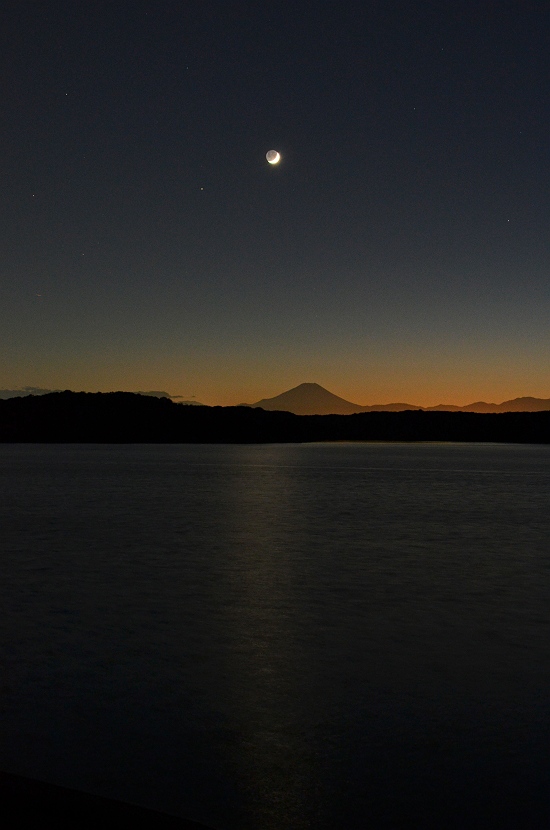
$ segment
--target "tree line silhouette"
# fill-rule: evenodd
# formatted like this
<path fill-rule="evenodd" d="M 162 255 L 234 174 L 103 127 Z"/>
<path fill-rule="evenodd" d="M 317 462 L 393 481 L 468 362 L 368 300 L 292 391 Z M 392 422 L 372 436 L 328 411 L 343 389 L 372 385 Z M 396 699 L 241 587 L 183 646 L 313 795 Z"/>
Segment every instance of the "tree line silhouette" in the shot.
<path fill-rule="evenodd" d="M 410 410 L 402 412 L 377 411 L 347 415 L 298 415 L 243 406 L 231 407 L 189 406 L 175 403 L 168 398 L 156 398 L 127 392 L 91 393 L 65 391 L 38 396 L 19 397 L 0 401 L 0 442 L 185 443 L 239 443 L 349 441 L 428 441 L 550 443 L 550 411 L 530 412 L 484 413 Z"/>

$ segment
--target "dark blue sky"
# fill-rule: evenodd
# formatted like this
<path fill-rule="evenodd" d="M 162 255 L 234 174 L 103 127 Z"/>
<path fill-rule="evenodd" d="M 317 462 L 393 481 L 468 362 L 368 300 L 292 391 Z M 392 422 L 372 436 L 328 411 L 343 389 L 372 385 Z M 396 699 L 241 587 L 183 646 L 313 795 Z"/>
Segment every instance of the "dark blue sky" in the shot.
<path fill-rule="evenodd" d="M 425 405 L 504 399 L 522 395 L 550 396 L 550 101 L 550 8 L 543 2 L 278 2 L 88 2 L 7 2 L 0 27 L 2 74 L 0 324 L 0 385 L 99 390 L 159 389 L 212 403 L 236 403 L 274 395 L 303 381 L 316 381 L 344 397 L 365 404 L 402 400 Z M 277 168 L 267 165 L 264 153 L 274 147 L 284 156 Z"/>

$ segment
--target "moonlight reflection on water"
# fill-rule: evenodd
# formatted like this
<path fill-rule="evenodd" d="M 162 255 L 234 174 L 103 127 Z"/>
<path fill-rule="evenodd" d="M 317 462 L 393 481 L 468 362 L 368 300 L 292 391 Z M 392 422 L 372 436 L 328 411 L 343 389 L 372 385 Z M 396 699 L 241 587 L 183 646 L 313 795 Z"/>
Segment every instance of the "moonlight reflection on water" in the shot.
<path fill-rule="evenodd" d="M 197 820 L 221 830 L 356 830 L 380 826 L 547 827 L 549 766 L 547 746 L 548 698 L 540 692 L 550 684 L 548 569 L 550 449 L 541 445 L 395 444 L 178 445 L 0 445 L 0 597 L 0 661 L 5 681 L 0 694 L 0 768 Z"/>

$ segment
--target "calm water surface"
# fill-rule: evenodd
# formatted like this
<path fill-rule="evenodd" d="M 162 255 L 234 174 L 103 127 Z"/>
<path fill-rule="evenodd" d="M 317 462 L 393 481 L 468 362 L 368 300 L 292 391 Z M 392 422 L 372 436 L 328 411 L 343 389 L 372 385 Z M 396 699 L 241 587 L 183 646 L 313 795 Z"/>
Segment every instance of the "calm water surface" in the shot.
<path fill-rule="evenodd" d="M 135 802 L 201 821 L 221 830 L 282 830 L 286 828 L 445 827 L 547 827 L 550 819 L 550 447 L 509 445 L 316 444 L 243 446 L 181 445 L 0 445 L 0 575 L 1 613 L 0 766 L 6 770 Z"/>

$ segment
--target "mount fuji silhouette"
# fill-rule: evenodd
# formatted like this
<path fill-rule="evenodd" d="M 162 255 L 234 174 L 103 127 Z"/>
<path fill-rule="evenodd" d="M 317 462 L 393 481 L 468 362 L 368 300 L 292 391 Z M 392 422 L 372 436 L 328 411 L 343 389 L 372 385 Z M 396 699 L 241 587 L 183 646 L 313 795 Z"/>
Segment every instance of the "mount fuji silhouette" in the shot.
<path fill-rule="evenodd" d="M 242 404 L 248 406 L 270 410 L 278 410 L 287 411 L 300 415 L 351 414 L 375 410 L 401 411 L 422 408 L 406 403 L 399 403 L 376 406 L 362 406 L 348 401 L 330 392 L 323 387 L 316 383 L 303 383 L 275 397 L 261 400 L 253 404 Z"/>
<path fill-rule="evenodd" d="M 463 406 L 441 404 L 431 407 L 423 407 L 407 403 L 397 403 L 363 406 L 350 402 L 330 392 L 316 383 L 303 383 L 275 397 L 263 399 L 253 404 L 242 404 L 242 406 L 272 410 L 287 411 L 299 415 L 351 414 L 372 411 L 392 411 L 396 412 L 411 410 L 438 411 L 456 411 L 485 413 L 498 412 L 545 411 L 550 409 L 550 399 L 542 399 L 530 397 L 521 397 L 498 404 L 481 401 Z"/>

